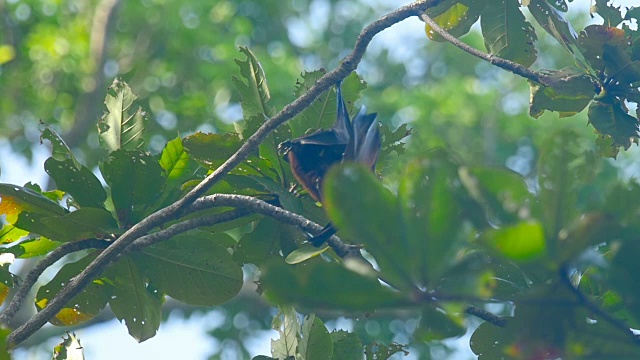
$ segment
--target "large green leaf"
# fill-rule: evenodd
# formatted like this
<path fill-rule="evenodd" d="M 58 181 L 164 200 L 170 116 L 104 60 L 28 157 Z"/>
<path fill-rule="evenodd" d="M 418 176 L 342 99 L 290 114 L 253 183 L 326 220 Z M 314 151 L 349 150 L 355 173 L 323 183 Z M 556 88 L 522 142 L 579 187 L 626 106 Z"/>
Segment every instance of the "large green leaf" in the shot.
<path fill-rule="evenodd" d="M 184 173 L 188 171 L 190 160 L 189 155 L 184 149 L 182 140 L 179 136 L 174 139 L 169 141 L 164 148 L 161 154 L 159 162 L 168 180 L 174 180 L 182 178 L 189 174 Z"/>
<path fill-rule="evenodd" d="M 543 255 L 546 249 L 546 244 L 543 226 L 538 221 L 530 220 L 496 229 L 490 229 L 481 234 L 480 240 L 494 252 L 511 260 L 518 261 L 530 261 Z"/>
<path fill-rule="evenodd" d="M 576 140 L 577 136 L 574 132 L 566 130 L 552 135 L 543 145 L 538 165 L 539 198 L 544 229 L 547 246 L 551 256 L 555 257 L 558 244 L 557 241 L 561 230 L 568 225 L 576 218 L 578 211 L 576 206 L 578 186 L 589 179 L 593 166 L 587 162 L 585 152 Z"/>
<path fill-rule="evenodd" d="M 134 102 L 137 98 L 126 82 L 116 77 L 108 90 L 105 102 L 107 110 L 98 123 L 99 135 L 99 139 L 102 147 L 108 151 L 111 152 L 121 149 L 130 150 L 142 149 L 144 143 L 143 133 L 147 116 L 140 107 L 134 109 Z"/>
<path fill-rule="evenodd" d="M 198 132 L 183 139 L 183 145 L 185 150 L 191 158 L 196 160 L 208 168 L 213 169 L 217 168 L 221 163 L 225 161 L 234 153 L 239 149 L 242 144 L 240 137 L 235 133 L 231 133 L 219 134 Z"/>
<path fill-rule="evenodd" d="M 301 331 L 301 337 L 299 343 L 299 352 L 305 360 L 332 360 L 333 349 L 333 345 L 331 337 L 324 324 L 315 314 L 309 314 L 304 320 Z"/>
<path fill-rule="evenodd" d="M 265 74 L 260 63 L 251 50 L 246 47 L 239 47 L 239 51 L 248 57 L 244 60 L 234 59 L 240 70 L 240 74 L 243 80 L 241 80 L 234 76 L 233 81 L 236 88 L 240 93 L 244 118 L 248 119 L 254 116 L 259 115 L 263 117 L 271 117 L 273 110 L 268 103 L 270 99 L 270 94 Z M 252 133 L 257 129 L 246 129 Z"/>
<path fill-rule="evenodd" d="M 273 256 L 278 256 L 281 248 L 280 241 L 282 227 L 280 223 L 271 218 L 262 218 L 255 226 L 252 232 L 244 234 L 238 243 L 233 253 L 233 260 L 241 264 L 252 263 L 258 265 L 262 264 Z"/>
<path fill-rule="evenodd" d="M 583 52 L 586 59 L 594 69 L 601 71 L 605 71 L 605 60 L 604 62 L 605 45 L 617 47 L 629 48 L 628 41 L 623 30 L 613 27 L 602 25 L 588 25 L 579 35 L 579 45 Z"/>
<path fill-rule="evenodd" d="M 28 235 L 29 231 L 15 227 L 11 224 L 7 223 L 0 228 L 0 244 L 5 244 L 14 242 Z"/>
<path fill-rule="evenodd" d="M 59 161 L 71 160 L 74 167 L 79 171 L 83 166 L 76 158 L 73 153 L 61 137 L 54 131 L 48 126 L 41 123 L 44 127 L 40 137 L 41 143 L 44 139 L 49 140 L 52 146 L 52 158 Z"/>
<path fill-rule="evenodd" d="M 194 305 L 211 306 L 220 304 L 230 299 L 238 293 L 243 283 L 242 269 L 232 258 L 226 248 L 216 243 L 213 237 L 194 236 L 187 234 L 183 234 L 146 248 L 139 253 L 129 255 L 134 259 L 144 275 L 162 292 L 180 301 Z"/>
<path fill-rule="evenodd" d="M 53 215 L 61 215 L 68 212 L 58 204 L 43 195 L 25 187 L 9 184 L 0 184 L 0 214 L 7 214 L 6 220 L 11 223 L 17 220 L 18 214 L 23 211 L 35 212 L 40 214 L 52 216 Z"/>
<path fill-rule="evenodd" d="M 53 324 L 59 326 L 67 326 L 74 325 L 88 321 L 97 315 L 106 305 L 112 292 L 111 285 L 100 278 L 93 281 L 78 294 L 71 299 L 55 316 L 49 320 Z M 86 256 L 75 262 L 65 264 L 57 273 L 52 280 L 38 289 L 35 300 L 35 304 L 38 310 L 42 310 L 71 279 L 76 276 L 87 267 L 89 263 L 95 259 L 95 254 Z"/>
<path fill-rule="evenodd" d="M 516 62 L 528 67 L 534 63 L 536 59 L 536 51 L 534 44 L 537 40 L 534 28 L 526 20 L 519 8 L 519 4 L 517 0 L 500 0 L 492 2 L 490 6 L 486 6 L 481 16 L 481 23 L 485 46 L 490 53 L 496 56 Z"/>
<path fill-rule="evenodd" d="M 59 161 L 52 157 L 46 160 L 44 166 L 45 170 L 55 181 L 58 188 L 71 195 L 76 203 L 81 206 L 100 208 L 104 208 L 104 203 L 107 197 L 107 194 L 97 177 L 87 168 L 83 166 L 77 168 L 71 159 Z"/>
<path fill-rule="evenodd" d="M 26 240 L 19 243 L 6 249 L 5 252 L 9 252 L 14 254 L 18 258 L 28 258 L 40 256 L 44 255 L 48 253 L 62 244 L 61 242 L 53 241 L 45 237 L 40 236 L 36 238 Z"/>
<path fill-rule="evenodd" d="M 143 210 L 154 204 L 161 192 L 164 182 L 163 171 L 156 159 L 144 152 L 135 150 L 131 151 L 121 149 L 110 153 L 109 158 L 101 165 L 101 170 L 107 183 L 111 189 L 111 197 L 116 210 L 120 225 L 124 227 L 129 224 L 134 223 L 144 214 Z"/>
<path fill-rule="evenodd" d="M 341 330 L 337 330 L 330 333 L 333 344 L 333 351 L 332 360 L 359 360 L 363 358 L 363 344 L 357 334 Z"/>
<path fill-rule="evenodd" d="M 429 306 L 422 309 L 420 324 L 415 333 L 416 338 L 426 342 L 462 336 L 467 331 L 462 319 L 460 316 L 456 316 L 440 308 Z"/>
<path fill-rule="evenodd" d="M 334 263 L 326 263 L 316 258 L 297 265 L 289 265 L 278 259 L 274 259 L 261 268 L 262 272 L 261 281 L 266 297 L 276 304 L 300 304 L 311 308 L 318 307 L 329 309 L 352 311 L 371 311 L 379 308 L 392 306 L 402 299 L 402 295 L 393 291 L 379 283 L 377 279 L 358 274 Z"/>
<path fill-rule="evenodd" d="M 117 223 L 110 212 L 104 209 L 90 208 L 82 208 L 73 212 L 61 216 L 49 217 L 44 217 L 37 220 L 44 226 L 45 231 L 39 234 L 56 241 L 72 241 L 90 238 L 104 238 L 105 234 L 111 234 L 117 227 Z M 61 237 L 55 235 L 57 234 L 63 235 Z"/>
<path fill-rule="evenodd" d="M 560 117 L 572 116 L 581 111 L 588 105 L 595 95 L 595 85 L 590 77 L 581 70 L 569 67 L 558 71 L 546 70 L 544 76 L 544 84 L 529 82 L 531 92 L 529 113 L 532 117 L 537 118 L 541 116 L 545 110 L 560 112 Z"/>
<path fill-rule="evenodd" d="M 380 183 L 370 171 L 360 164 L 351 163 L 338 165 L 331 169 L 325 180 L 324 187 L 324 204 L 331 219 L 347 240 L 354 243 L 362 243 L 365 247 L 375 258 L 386 280 L 390 282 L 393 286 L 410 288 L 414 281 L 412 277 L 413 263 L 407 259 L 413 259 L 412 254 L 419 252 L 411 248 L 404 227 L 401 211 L 394 195 Z"/>
<path fill-rule="evenodd" d="M 576 59 L 586 69 L 588 65 L 578 47 L 578 35 L 569 22 L 565 18 L 563 14 L 554 7 L 550 5 L 547 0 L 530 0 L 528 6 L 529 10 L 537 22 L 551 35 L 568 51 L 574 55 Z"/>
<path fill-rule="evenodd" d="M 387 253 L 391 247 L 401 246 L 406 248 L 406 254 L 394 261 L 404 262 L 406 267 L 410 267 L 413 278 L 423 286 L 430 287 L 439 280 L 443 273 L 450 264 L 453 255 L 459 243 L 462 220 L 462 210 L 459 206 L 456 197 L 456 188 L 460 186 L 457 177 L 457 165 L 453 163 L 448 152 L 440 149 L 431 151 L 425 157 L 411 163 L 406 169 L 398 191 L 398 197 L 403 208 L 404 230 L 396 230 L 396 233 L 406 232 L 407 244 L 388 244 Z M 393 253 L 397 252 L 394 247 Z"/>
<path fill-rule="evenodd" d="M 631 146 L 632 142 L 638 141 L 639 132 L 639 124 L 638 119 L 628 114 L 622 107 L 619 101 L 614 100 L 605 102 L 599 101 L 592 102 L 588 110 L 589 121 L 600 134 L 611 136 L 614 142 L 614 146 L 618 147 L 622 147 L 626 150 Z"/>
<path fill-rule="evenodd" d="M 508 223 L 516 221 L 524 214 L 530 213 L 531 204 L 533 201 L 533 196 L 529 191 L 523 177 L 515 172 L 504 168 L 472 166 L 459 168 L 459 177 L 471 197 L 482 206 L 493 224 L 499 224 Z"/>
<path fill-rule="evenodd" d="M 164 294 L 156 289 L 142 276 L 141 266 L 129 256 L 123 256 L 106 270 L 104 274 L 112 283 L 113 289 L 109 302 L 110 307 L 114 314 L 121 322 L 124 320 L 130 335 L 139 342 L 145 341 L 155 335 L 162 320 L 161 308 L 164 301 Z"/>

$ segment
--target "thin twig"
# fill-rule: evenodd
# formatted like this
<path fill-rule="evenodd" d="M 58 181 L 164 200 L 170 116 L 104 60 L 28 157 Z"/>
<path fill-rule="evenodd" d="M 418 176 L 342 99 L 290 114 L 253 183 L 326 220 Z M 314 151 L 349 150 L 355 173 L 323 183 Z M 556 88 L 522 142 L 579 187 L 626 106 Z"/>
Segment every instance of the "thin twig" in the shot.
<path fill-rule="evenodd" d="M 106 248 L 110 242 L 97 239 L 86 239 L 63 244 L 51 252 L 43 259 L 36 264 L 34 268 L 30 270 L 15 294 L 11 301 L 0 315 L 0 324 L 8 325 L 11 320 L 22 306 L 29 292 L 40 276 L 45 270 L 64 256 L 77 251 L 93 248 Z"/>
<path fill-rule="evenodd" d="M 132 227 L 88 265 L 80 274 L 68 282 L 66 286 L 50 301 L 48 305 L 26 323 L 11 333 L 7 338 L 9 346 L 14 346 L 27 338 L 63 308 L 65 304 L 85 287 L 96 277 L 132 243 L 155 227 L 177 217 L 182 210 L 190 205 L 213 185 L 256 150 L 268 135 L 278 127 L 312 104 L 314 100 L 333 85 L 347 76 L 356 69 L 373 37 L 380 32 L 403 20 L 412 16 L 418 16 L 428 8 L 436 5 L 443 0 L 420 0 L 400 8 L 378 19 L 365 28 L 358 37 L 351 53 L 345 57 L 338 67 L 323 76 L 306 92 L 297 99 L 285 107 L 277 114 L 262 125 L 231 157 L 204 180 L 181 199 L 165 208 L 153 213 Z"/>
<path fill-rule="evenodd" d="M 544 74 L 539 73 L 531 70 L 517 63 L 482 52 L 464 43 L 450 34 L 442 28 L 427 15 L 423 14 L 419 17 L 426 23 L 437 33 L 449 42 L 455 46 L 470 54 L 486 61 L 500 68 L 538 83 L 543 83 Z"/>
<path fill-rule="evenodd" d="M 322 230 L 322 226 L 311 221 L 302 216 L 283 209 L 256 198 L 242 195 L 226 194 L 216 194 L 197 199 L 189 209 L 196 211 L 215 206 L 229 206 L 247 209 L 251 209 L 254 212 L 271 217 L 277 220 L 300 228 L 309 232 L 317 232 Z M 340 240 L 341 239 L 334 235 L 327 239 L 327 244 L 333 249 L 336 254 L 342 258 L 351 255 L 359 255 L 359 247 L 346 244 Z"/>

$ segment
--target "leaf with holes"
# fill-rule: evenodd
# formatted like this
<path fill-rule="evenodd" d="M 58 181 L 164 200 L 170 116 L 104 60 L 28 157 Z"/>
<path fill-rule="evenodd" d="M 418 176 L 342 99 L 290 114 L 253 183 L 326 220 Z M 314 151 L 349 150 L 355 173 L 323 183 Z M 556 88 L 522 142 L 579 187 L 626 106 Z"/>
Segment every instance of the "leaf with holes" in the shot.
<path fill-rule="evenodd" d="M 486 6 L 481 17 L 481 23 L 485 46 L 490 53 L 501 58 L 507 59 L 519 63 L 527 68 L 534 63 L 536 59 L 536 51 L 534 44 L 537 40 L 534 28 L 526 20 L 519 8 L 519 4 L 517 0 L 500 0 L 496 4 L 495 2 L 490 6 Z"/>
<path fill-rule="evenodd" d="M 107 110 L 98 123 L 100 145 L 109 152 L 112 152 L 120 149 L 133 150 L 142 148 L 144 144 L 143 132 L 147 118 L 147 114 L 139 107 L 135 110 L 134 103 L 137 97 L 132 91 L 128 84 L 121 79 L 115 78 L 108 90 L 105 99 L 105 103 Z"/>
<path fill-rule="evenodd" d="M 238 293 L 243 283 L 242 269 L 237 263 L 233 261 L 227 249 L 217 244 L 213 239 L 200 236 L 195 237 L 188 234 L 183 234 L 149 247 L 139 252 L 129 255 L 141 269 L 141 274 L 149 278 L 152 284 L 164 293 L 178 300 L 192 305 L 211 306 L 220 304 L 230 299 Z"/>

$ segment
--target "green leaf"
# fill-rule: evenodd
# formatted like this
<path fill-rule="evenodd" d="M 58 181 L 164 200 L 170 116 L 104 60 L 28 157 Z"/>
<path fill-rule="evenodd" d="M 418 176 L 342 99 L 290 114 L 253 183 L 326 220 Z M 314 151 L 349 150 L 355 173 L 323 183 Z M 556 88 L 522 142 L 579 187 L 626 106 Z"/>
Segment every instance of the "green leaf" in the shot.
<path fill-rule="evenodd" d="M 194 159 L 210 169 L 216 169 L 221 163 L 225 161 L 239 149 L 242 144 L 239 136 L 235 133 L 215 134 L 198 132 L 183 139 L 184 150 Z"/>
<path fill-rule="evenodd" d="M 252 264 L 261 265 L 273 256 L 278 256 L 281 248 L 280 244 L 281 232 L 283 228 L 280 223 L 273 219 L 265 217 L 258 222 L 252 232 L 244 234 L 238 243 L 233 253 L 233 260 L 241 264 L 254 263 Z"/>
<path fill-rule="evenodd" d="M 101 147 L 110 152 L 122 149 L 127 150 L 134 150 L 141 149 L 144 145 L 143 133 L 147 116 L 140 107 L 134 108 L 134 102 L 137 98 L 126 82 L 119 78 L 115 78 L 108 90 L 105 99 L 105 103 L 107 110 L 98 123 L 99 137 Z"/>
<path fill-rule="evenodd" d="M 58 326 L 67 326 L 79 324 L 88 321 L 97 315 L 106 305 L 111 295 L 112 289 L 110 285 L 101 278 L 94 280 L 77 295 L 72 298 L 49 322 Z M 92 254 L 84 257 L 78 261 L 65 264 L 57 273 L 51 281 L 39 288 L 35 300 L 35 304 L 38 310 L 42 310 L 71 279 L 76 276 L 89 265 L 89 263 L 95 259 L 96 255 Z"/>
<path fill-rule="evenodd" d="M 332 360 L 359 360 L 363 358 L 363 345 L 357 334 L 348 332 L 343 330 L 337 330 L 330 333 L 333 344 L 333 351 Z"/>
<path fill-rule="evenodd" d="M 526 20 L 519 8 L 520 5 L 517 0 L 500 0 L 492 2 L 491 6 L 485 7 L 481 17 L 481 23 L 485 46 L 490 53 L 498 57 L 514 61 L 526 67 L 528 67 L 534 63 L 536 59 L 536 51 L 534 44 L 537 40 L 534 28 Z"/>
<path fill-rule="evenodd" d="M 336 122 L 337 110 L 336 95 L 335 88 L 332 89 L 322 94 L 308 107 L 290 121 L 288 123 L 291 129 L 291 134 L 293 138 L 303 136 L 311 130 L 330 128 Z M 353 115 L 354 111 L 354 103 L 360 97 L 360 93 L 366 88 L 366 83 L 354 72 L 343 80 L 342 85 L 342 93 L 349 113 Z M 302 80 L 298 80 L 294 94 L 298 97 L 304 94 L 316 83 L 319 78 L 325 74 L 325 70 L 315 70 L 317 71 L 303 73 Z"/>
<path fill-rule="evenodd" d="M 597 101 L 591 103 L 588 113 L 589 121 L 600 134 L 611 136 L 614 142 L 614 146 L 618 147 L 622 147 L 626 150 L 630 147 L 632 142 L 636 142 L 638 138 L 639 123 L 637 119 L 629 114 L 623 109 L 621 104 L 617 100 L 612 103 Z"/>
<path fill-rule="evenodd" d="M 464 1 L 442 1 L 439 5 L 429 8 L 425 13 L 430 17 L 442 28 L 452 35 L 457 38 L 469 32 L 472 25 L 476 23 L 485 6 L 486 2 L 481 0 L 466 0 Z M 430 40 L 442 42 L 446 41 L 427 24 L 425 24 L 425 31 Z"/>
<path fill-rule="evenodd" d="M 0 261 L 2 261 L 0 264 L 0 304 L 3 304 L 12 288 L 17 285 L 20 279 L 16 276 L 11 273 L 8 267 L 13 263 L 15 259 L 11 256 L 4 255 Z"/>
<path fill-rule="evenodd" d="M 19 240 L 28 235 L 29 231 L 18 228 L 9 223 L 3 225 L 0 229 L 0 244 L 6 244 L 11 243 Z"/>
<path fill-rule="evenodd" d="M 150 279 L 151 283 L 162 292 L 178 300 L 192 305 L 211 306 L 220 304 L 234 297 L 239 291 L 243 283 L 243 276 L 241 267 L 233 261 L 227 249 L 216 243 L 213 236 L 192 236 L 188 233 L 176 236 L 170 239 L 146 248 L 139 253 L 134 253 L 130 255 L 141 269 L 141 273 Z"/>
<path fill-rule="evenodd" d="M 87 168 L 83 166 L 76 167 L 71 159 L 59 161 L 52 157 L 46 160 L 44 166 L 45 170 L 54 180 L 58 188 L 71 195 L 77 204 L 81 206 L 100 208 L 104 208 L 104 203 L 107 198 L 107 194 L 97 177 Z"/>
<path fill-rule="evenodd" d="M 619 146 L 616 145 L 614 139 L 609 135 L 601 135 L 596 138 L 595 142 L 597 150 L 597 154 L 600 156 L 609 158 L 616 159 L 619 152 Z"/>
<path fill-rule="evenodd" d="M 3 327 L 0 327 L 0 360 L 11 360 L 12 358 L 7 348 L 7 343 L 6 339 L 7 337 L 12 331 L 11 329 Z"/>
<path fill-rule="evenodd" d="M 422 309 L 422 314 L 419 327 L 416 330 L 415 337 L 426 342 L 462 336 L 467 331 L 461 318 L 452 315 L 439 308 L 429 306 Z"/>
<path fill-rule="evenodd" d="M 533 196 L 529 191 L 523 177 L 517 173 L 507 169 L 487 167 L 474 166 L 460 168 L 458 173 L 461 181 L 473 199 L 479 203 L 485 210 L 493 224 L 511 223 L 519 220 L 522 213 L 530 213 L 529 209 L 533 200 Z"/>
<path fill-rule="evenodd" d="M 17 244 L 6 249 L 5 252 L 9 252 L 14 254 L 18 258 L 29 258 L 41 256 L 46 254 L 50 252 L 62 244 L 61 242 L 53 241 L 45 237 L 40 236 L 36 238 L 23 241 Z"/>
<path fill-rule="evenodd" d="M 447 151 L 437 149 L 429 152 L 426 156 L 411 163 L 406 169 L 399 186 L 398 197 L 403 210 L 404 228 L 394 228 L 402 230 L 393 230 L 396 234 L 395 244 L 388 244 L 385 252 L 399 253 L 394 247 L 401 246 L 406 248 L 406 252 L 394 260 L 396 264 L 403 262 L 402 267 L 410 268 L 412 278 L 419 283 L 419 286 L 430 287 L 439 280 L 447 267 L 451 265 L 453 256 L 461 238 L 462 220 L 462 210 L 458 204 L 456 192 L 460 186 L 457 174 L 458 168 Z M 398 241 L 402 235 L 406 236 L 406 246 Z"/>
<path fill-rule="evenodd" d="M 162 320 L 161 308 L 164 301 L 164 295 L 145 280 L 138 264 L 128 256 L 123 256 L 103 273 L 113 284 L 113 293 L 109 300 L 110 307 L 114 314 L 121 322 L 124 320 L 130 335 L 139 342 L 145 341 L 155 335 Z"/>
<path fill-rule="evenodd" d="M 555 258 L 557 242 L 560 231 L 574 220 L 577 215 L 577 186 L 587 181 L 594 166 L 588 163 L 585 156 L 585 151 L 577 141 L 577 134 L 566 130 L 555 134 L 545 141 L 541 147 L 542 151 L 538 163 L 539 200 L 541 208 L 541 218 L 544 224 L 547 247 L 551 256 Z"/>
<path fill-rule="evenodd" d="M 256 115 L 264 117 L 270 117 L 274 110 L 267 104 L 270 99 L 270 94 L 265 74 L 260 63 L 253 53 L 246 47 L 240 46 L 239 51 L 247 56 L 246 60 L 242 60 L 234 59 L 240 70 L 240 74 L 244 80 L 243 81 L 234 76 L 233 81 L 236 88 L 240 93 L 244 118 L 248 119 Z M 256 130 L 253 128 L 251 134 Z"/>
<path fill-rule="evenodd" d="M 301 332 L 301 337 L 299 341 L 299 352 L 305 360 L 332 360 L 333 346 L 331 337 L 324 324 L 315 314 L 306 315 Z"/>
<path fill-rule="evenodd" d="M 265 290 L 264 295 L 271 301 L 277 304 L 301 304 L 310 308 L 319 307 L 326 309 L 332 309 L 350 311 L 371 311 L 379 308 L 392 306 L 402 299 L 402 294 L 393 292 L 379 283 L 376 278 L 363 276 L 334 263 L 326 263 L 319 261 L 317 258 L 297 265 L 288 265 L 278 259 L 274 259 L 262 267 L 261 284 Z"/>
<path fill-rule="evenodd" d="M 53 354 L 53 360 L 84 360 L 84 351 L 79 339 L 74 333 L 67 332 L 67 336 L 63 337 L 63 341 L 54 347 Z"/>
<path fill-rule="evenodd" d="M 68 212 L 55 202 L 40 194 L 27 188 L 10 184 L 4 184 L 0 183 L 0 214 L 6 214 L 8 222 L 12 223 L 16 220 L 19 213 L 25 211 L 34 212 L 45 215 L 61 215 Z"/>
<path fill-rule="evenodd" d="M 583 67 L 587 69 L 589 73 L 596 73 L 589 66 L 578 46 L 578 35 L 569 22 L 565 19 L 564 15 L 551 5 L 545 0 L 530 0 L 528 7 L 530 12 L 543 29 L 551 35 L 569 52 L 574 55 L 576 61 Z"/>
<path fill-rule="evenodd" d="M 289 264 L 296 264 L 300 263 L 317 256 L 329 249 L 328 246 L 321 247 L 317 247 L 310 245 L 305 245 L 295 250 L 288 255 L 285 260 Z"/>
<path fill-rule="evenodd" d="M 497 253 L 509 259 L 517 261 L 530 261 L 544 254 L 546 249 L 546 245 L 543 226 L 538 222 L 533 220 L 525 221 L 498 229 L 490 229 L 481 234 L 480 241 Z"/>
<path fill-rule="evenodd" d="M 296 312 L 293 308 L 294 307 L 282 306 L 279 309 L 279 313 L 274 317 L 273 324 L 273 329 L 278 331 L 280 336 L 278 340 L 271 339 L 271 350 L 272 356 L 278 359 L 285 359 L 291 356 L 292 358 L 296 356 L 298 344 L 298 332 L 300 328 Z"/>
<path fill-rule="evenodd" d="M 324 185 L 324 206 L 331 219 L 344 236 L 351 242 L 364 244 L 367 251 L 373 255 L 386 279 L 391 282 L 393 286 L 397 286 L 410 288 L 413 283 L 411 267 L 414 265 L 406 259 L 411 259 L 415 249 L 411 249 L 406 236 L 403 231 L 404 227 L 402 215 L 394 195 L 379 182 L 371 172 L 362 165 L 350 163 L 336 166 L 331 169 L 326 177 Z"/>
<path fill-rule="evenodd" d="M 40 141 L 49 140 L 52 145 L 52 158 L 61 162 L 66 160 L 70 160 L 75 168 L 79 170 L 84 166 L 78 161 L 73 153 L 61 137 L 47 125 L 41 122 L 44 127 L 40 137 Z"/>
<path fill-rule="evenodd" d="M 100 166 L 106 182 L 111 187 L 111 197 L 114 204 L 120 225 L 124 227 L 135 222 L 144 215 L 144 211 L 157 200 L 164 184 L 163 171 L 156 159 L 144 152 L 135 150 L 131 151 L 121 149 L 110 153 L 108 159 Z"/>
<path fill-rule="evenodd" d="M 593 68 L 600 71 L 604 71 L 605 69 L 604 55 L 605 51 L 605 45 L 627 49 L 629 46 L 624 31 L 620 29 L 603 25 L 589 25 L 580 32 L 579 39 L 579 45 L 586 59 Z"/>
<path fill-rule="evenodd" d="M 560 117 L 572 116 L 583 110 L 591 101 L 595 95 L 595 86 L 590 77 L 580 70 L 573 68 L 565 68 L 559 71 L 549 70 L 544 71 L 544 84 L 529 82 L 531 95 L 529 113 L 532 117 L 537 118 L 541 116 L 545 110 L 560 112 Z"/>
<path fill-rule="evenodd" d="M 38 220 L 47 229 L 39 234 L 50 238 L 57 241 L 72 241 L 90 238 L 102 238 L 117 228 L 117 223 L 110 212 L 106 210 L 94 208 L 82 208 L 73 212 L 61 216 L 51 217 L 45 217 Z"/>
<path fill-rule="evenodd" d="M 159 162 L 168 180 L 175 180 L 183 177 L 185 174 L 189 167 L 189 155 L 185 150 L 183 146 L 182 140 L 179 136 L 168 142 L 162 151 Z"/>

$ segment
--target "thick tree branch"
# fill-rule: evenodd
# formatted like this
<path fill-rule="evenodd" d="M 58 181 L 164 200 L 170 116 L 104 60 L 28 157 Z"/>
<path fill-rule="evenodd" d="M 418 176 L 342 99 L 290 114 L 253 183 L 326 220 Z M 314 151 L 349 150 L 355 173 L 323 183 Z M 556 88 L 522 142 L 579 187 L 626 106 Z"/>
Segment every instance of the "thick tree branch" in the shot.
<path fill-rule="evenodd" d="M 268 216 L 280 221 L 300 228 L 306 231 L 316 233 L 322 230 L 322 226 L 311 221 L 299 215 L 275 206 L 256 198 L 248 196 L 227 194 L 216 194 L 197 199 L 189 209 L 197 211 L 215 206 L 229 206 L 246 209 L 250 209 L 253 212 Z M 332 248 L 337 255 L 343 258 L 349 255 L 359 255 L 359 247 L 346 244 L 340 240 L 337 236 L 334 235 L 327 239 L 327 244 Z"/>
<path fill-rule="evenodd" d="M 77 251 L 95 248 L 106 248 L 110 242 L 97 239 L 87 239 L 63 244 L 48 254 L 45 258 L 38 262 L 35 266 L 27 275 L 10 302 L 5 309 L 0 315 L 0 324 L 8 325 L 11 320 L 22 306 L 31 288 L 37 281 L 40 275 L 49 267 L 59 260 L 64 256 Z"/>
<path fill-rule="evenodd" d="M 147 233 L 155 227 L 179 216 L 179 214 L 225 175 L 255 151 L 268 134 L 312 104 L 318 96 L 354 71 L 361 60 L 368 45 L 374 36 L 385 29 L 411 16 L 418 16 L 428 8 L 436 5 L 442 0 L 420 0 L 400 8 L 378 19 L 365 28 L 358 37 L 353 51 L 345 57 L 338 67 L 320 78 L 308 91 L 263 124 L 241 147 L 236 153 L 204 180 L 181 199 L 175 203 L 150 215 L 121 235 L 119 239 L 101 253 L 87 268 L 74 278 L 49 302 L 47 306 L 24 325 L 17 329 L 8 336 L 8 343 L 11 348 L 21 342 L 42 326 L 52 317 L 59 312 L 68 301 L 85 287 L 119 256 L 119 254 L 137 239 Z"/>
<path fill-rule="evenodd" d="M 544 75 L 540 73 L 531 70 L 517 63 L 504 59 L 495 56 L 490 54 L 484 53 L 462 42 L 447 32 L 436 23 L 427 14 L 421 14 L 420 18 L 431 27 L 437 33 L 452 44 L 457 47 L 468 53 L 486 61 L 500 68 L 538 83 L 543 83 Z"/>

